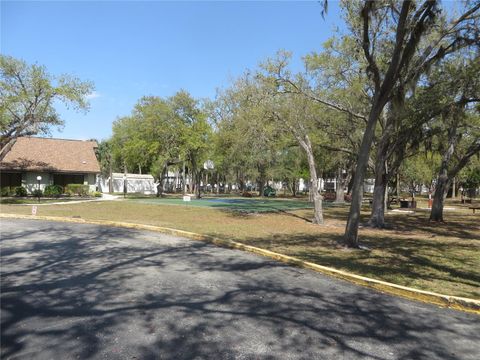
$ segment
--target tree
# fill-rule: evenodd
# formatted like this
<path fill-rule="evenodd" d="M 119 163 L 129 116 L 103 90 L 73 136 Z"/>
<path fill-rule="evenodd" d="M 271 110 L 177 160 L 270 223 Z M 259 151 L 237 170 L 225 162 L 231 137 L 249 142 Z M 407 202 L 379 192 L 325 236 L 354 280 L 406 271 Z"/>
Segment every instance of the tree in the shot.
<path fill-rule="evenodd" d="M 478 26 L 479 4 L 469 3 L 460 16 L 449 19 L 438 10 L 439 15 L 431 20 L 435 23 L 425 31 L 411 57 L 410 63 L 401 74 L 397 83 L 393 89 L 388 104 L 386 114 L 379 119 L 381 131 L 376 142 L 375 160 L 375 183 L 371 214 L 369 225 L 380 228 L 384 227 L 384 217 L 386 200 L 387 186 L 390 180 L 397 172 L 404 157 L 410 156 L 409 152 L 414 151 L 422 141 L 428 141 L 429 134 L 421 130 L 430 119 L 430 116 L 409 116 L 406 110 L 410 98 L 417 93 L 416 89 L 423 86 L 425 76 L 435 67 L 442 66 L 442 62 L 456 53 L 468 48 L 478 46 L 478 34 L 475 30 Z M 417 101 L 413 114 L 425 105 L 423 103 Z M 390 48 L 386 46 L 386 51 L 391 52 Z M 377 48 L 382 46 L 377 43 Z"/>
<path fill-rule="evenodd" d="M 112 154 L 116 168 L 123 171 L 140 172 L 150 172 L 159 182 L 158 196 L 163 193 L 163 183 L 167 166 L 171 163 L 178 161 L 180 142 L 180 129 L 181 125 L 177 120 L 169 101 L 155 96 L 142 97 L 135 106 L 130 116 L 121 118 L 114 122 L 111 141 L 112 145 Z"/>
<path fill-rule="evenodd" d="M 349 167 L 357 153 L 358 131 L 365 119 L 364 115 L 357 111 L 363 109 L 364 96 L 358 96 L 357 91 L 361 89 L 358 73 L 358 66 L 353 66 L 349 57 L 336 57 L 333 42 L 329 41 L 324 46 L 325 52 L 318 54 L 313 53 L 305 58 L 306 73 L 293 74 L 289 69 L 289 60 L 292 54 L 282 51 L 278 52 L 276 58 L 268 61 L 262 66 L 265 72 L 263 79 L 271 89 L 271 96 L 275 96 L 278 110 L 275 115 L 278 126 L 288 131 L 294 138 L 305 153 L 308 160 L 310 175 L 311 188 L 315 206 L 315 223 L 322 223 L 322 199 L 319 189 L 317 170 L 319 156 L 323 154 L 323 158 L 330 157 L 333 151 L 336 155 L 334 157 L 343 159 L 336 164 L 342 167 Z M 351 48 L 347 42 L 341 42 L 342 51 Z M 323 160 L 320 174 L 325 173 L 327 163 Z M 315 147 L 323 150 L 314 154 Z M 333 172 L 343 171 L 337 168 Z M 311 140 L 315 138 L 315 146 Z"/>
<path fill-rule="evenodd" d="M 423 153 L 419 153 L 414 156 L 405 159 L 400 168 L 400 178 L 411 190 L 418 188 L 423 185 L 425 185 L 429 188 L 430 192 L 433 188 L 434 181 L 438 172 L 440 161 L 440 156 L 435 152 L 427 151 Z"/>
<path fill-rule="evenodd" d="M 358 8 L 356 3 L 348 5 L 347 9 L 351 15 L 349 23 L 352 34 L 359 42 L 368 65 L 366 71 L 373 85 L 371 106 L 357 162 L 353 187 L 352 202 L 345 232 L 345 245 L 358 248 L 358 229 L 363 192 L 363 183 L 377 123 L 386 104 L 391 101 L 397 89 L 408 89 L 411 84 L 416 82 L 433 65 L 458 48 L 475 42 L 478 37 L 473 31 L 473 39 L 469 37 L 472 33 L 470 26 L 472 21 L 476 21 L 480 3 L 473 4 L 459 17 L 446 25 L 439 16 L 440 12 L 437 1 L 427 1 L 417 4 L 412 1 L 404 1 L 399 4 L 393 1 L 366 1 Z M 436 38 L 420 46 L 427 35 L 431 34 L 434 25 L 447 29 Z M 357 16 L 360 12 L 360 22 Z"/>
<path fill-rule="evenodd" d="M 477 158 L 472 158 L 471 164 L 465 168 L 459 173 L 460 183 L 464 190 L 469 196 L 474 197 L 476 196 L 476 191 L 480 186 L 480 156 L 475 157 Z"/>
<path fill-rule="evenodd" d="M 76 110 L 87 111 L 89 106 L 86 96 L 93 91 L 94 87 L 92 82 L 82 81 L 69 75 L 54 76 L 48 73 L 44 66 L 36 65 L 29 65 L 23 61 L 4 55 L 0 55 L 0 149 L 4 149 L 4 147 L 17 137 L 44 134 L 48 134 L 51 126 L 60 126 L 64 123 L 54 108 L 54 103 L 57 99 L 68 106 L 72 106 Z"/>
<path fill-rule="evenodd" d="M 98 142 L 98 146 L 96 150 L 96 155 L 100 165 L 101 175 L 105 177 L 109 176 L 109 193 L 113 193 L 113 181 L 112 174 L 113 170 L 112 147 L 111 141 L 105 140 Z"/>
<path fill-rule="evenodd" d="M 321 194 L 317 166 L 316 156 L 314 151 L 315 147 L 311 137 L 315 138 L 315 131 L 311 130 L 315 127 L 315 121 L 321 110 L 318 109 L 318 105 L 312 103 L 303 97 L 291 94 L 287 99 L 284 95 L 277 105 L 278 107 L 274 113 L 274 117 L 279 125 L 291 134 L 305 154 L 307 159 L 310 177 L 309 190 L 314 202 L 314 217 L 312 221 L 315 224 L 323 224 L 323 198 Z"/>
<path fill-rule="evenodd" d="M 195 190 L 197 199 L 201 197 L 201 188 L 200 188 L 203 169 L 203 164 L 207 159 L 211 146 L 211 141 L 212 129 L 207 117 L 207 113 L 199 101 L 193 98 L 188 92 L 181 90 L 168 100 L 175 115 L 179 139 L 178 158 L 188 162 L 189 169 L 192 173 L 192 178 L 195 183 Z"/>
<path fill-rule="evenodd" d="M 477 54 L 473 52 L 473 58 L 469 59 L 466 53 L 461 57 L 450 60 L 441 71 L 433 74 L 432 80 L 440 84 L 437 88 L 436 106 L 440 111 L 433 126 L 440 129 L 437 143 L 442 157 L 435 187 L 435 192 L 430 219 L 434 221 L 443 221 L 443 211 L 444 201 L 453 180 L 461 170 L 467 166 L 471 158 L 480 153 L 480 99 L 480 81 L 477 75 L 480 70 L 480 59 Z M 476 107 L 471 105 L 477 103 Z"/>

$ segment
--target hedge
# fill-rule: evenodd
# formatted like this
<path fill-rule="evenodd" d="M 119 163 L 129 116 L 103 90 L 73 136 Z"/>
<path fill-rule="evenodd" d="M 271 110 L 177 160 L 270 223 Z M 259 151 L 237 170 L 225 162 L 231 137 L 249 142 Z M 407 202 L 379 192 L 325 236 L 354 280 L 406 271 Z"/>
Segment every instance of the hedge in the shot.
<path fill-rule="evenodd" d="M 27 192 L 26 188 L 25 188 L 21 186 L 15 188 L 15 196 L 20 197 L 25 197 L 27 196 Z"/>
<path fill-rule="evenodd" d="M 65 193 L 69 195 L 75 195 L 84 197 L 89 195 L 89 185 L 77 184 L 69 184 L 65 186 Z"/>
<path fill-rule="evenodd" d="M 58 197 L 63 193 L 63 188 L 59 185 L 49 185 L 45 187 L 44 194 L 45 196 Z"/>

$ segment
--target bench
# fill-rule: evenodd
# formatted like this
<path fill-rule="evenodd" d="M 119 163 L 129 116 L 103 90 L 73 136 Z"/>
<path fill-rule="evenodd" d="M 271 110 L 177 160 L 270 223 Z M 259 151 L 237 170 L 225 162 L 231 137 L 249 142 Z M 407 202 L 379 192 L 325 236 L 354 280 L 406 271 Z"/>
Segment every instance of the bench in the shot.
<path fill-rule="evenodd" d="M 475 210 L 480 210 L 480 206 L 471 206 L 473 207 L 469 207 L 469 209 L 472 209 L 473 213 L 474 214 L 475 214 Z"/>
<path fill-rule="evenodd" d="M 417 201 L 413 200 L 412 201 L 401 199 L 399 200 L 400 204 L 400 208 L 416 208 L 417 206 Z"/>

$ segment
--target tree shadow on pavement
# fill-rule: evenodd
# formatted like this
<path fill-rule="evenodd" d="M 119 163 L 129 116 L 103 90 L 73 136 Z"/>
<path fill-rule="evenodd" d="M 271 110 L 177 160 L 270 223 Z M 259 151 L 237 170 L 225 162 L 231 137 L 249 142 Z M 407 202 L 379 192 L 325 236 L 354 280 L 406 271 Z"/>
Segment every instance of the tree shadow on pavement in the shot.
<path fill-rule="evenodd" d="M 2 231 L 1 324 L 2 358 L 62 358 L 217 359 L 339 358 L 400 359 L 438 359 L 476 358 L 480 336 L 478 317 L 471 315 L 402 300 L 304 270 L 290 267 L 253 255 L 233 250 L 221 249 L 204 243 L 172 238 L 153 233 L 88 225 L 67 225 L 38 222 L 35 230 Z"/>

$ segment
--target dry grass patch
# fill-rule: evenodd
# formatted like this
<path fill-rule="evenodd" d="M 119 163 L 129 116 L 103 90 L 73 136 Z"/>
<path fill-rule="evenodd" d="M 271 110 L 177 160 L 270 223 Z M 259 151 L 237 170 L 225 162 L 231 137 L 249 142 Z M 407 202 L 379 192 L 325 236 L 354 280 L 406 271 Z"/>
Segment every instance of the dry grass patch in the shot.
<path fill-rule="evenodd" d="M 387 220 L 391 227 L 386 230 L 360 228 L 361 243 L 370 250 L 346 250 L 339 245 L 343 234 L 348 207 L 334 207 L 325 209 L 325 226 L 315 226 L 305 220 L 311 218 L 312 210 L 300 210 L 283 213 L 271 213 L 249 214 L 206 208 L 182 206 L 144 204 L 127 201 L 38 206 L 38 215 L 77 217 L 86 219 L 119 221 L 169 227 L 238 241 L 304 259 L 312 262 L 403 285 L 451 295 L 480 298 L 480 214 L 473 215 L 468 209 L 445 212 L 446 222 L 441 224 L 429 223 L 427 211 L 418 211 L 413 214 L 388 213 Z M 27 206 L 1 205 L 0 212 L 30 214 L 31 208 Z M 368 217 L 368 208 L 362 214 Z"/>

